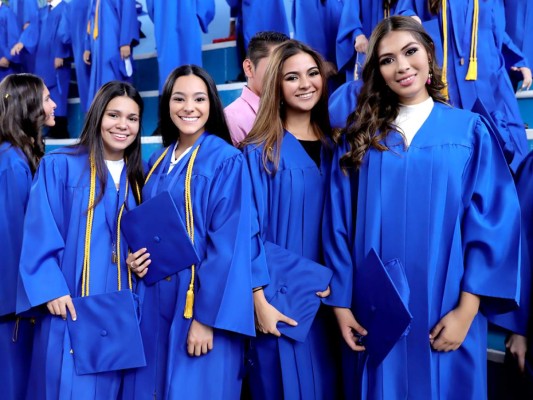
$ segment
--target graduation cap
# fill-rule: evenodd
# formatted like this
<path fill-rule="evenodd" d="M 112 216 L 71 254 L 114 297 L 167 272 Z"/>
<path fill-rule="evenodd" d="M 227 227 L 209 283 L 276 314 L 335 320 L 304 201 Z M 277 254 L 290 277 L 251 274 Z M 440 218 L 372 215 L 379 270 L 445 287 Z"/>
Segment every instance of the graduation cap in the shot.
<path fill-rule="evenodd" d="M 151 261 L 148 272 L 143 279 L 147 285 L 153 285 L 158 281 L 174 274 L 199 262 L 199 258 L 186 230 L 184 223 L 169 192 L 163 191 L 151 199 L 143 203 L 123 216 L 121 224 L 121 229 L 127 240 L 129 247 L 135 251 L 141 248 L 147 248 Z"/>
<path fill-rule="evenodd" d="M 270 276 L 270 282 L 264 289 L 264 293 L 268 302 L 285 315 L 297 321 L 298 325 L 294 327 L 280 322 L 277 328 L 284 335 L 294 340 L 303 342 L 306 338 L 313 321 L 321 303 L 321 299 L 315 293 L 326 290 L 332 277 L 332 271 L 328 268 L 304 257 L 298 255 L 271 242 L 264 242 L 266 259 Z"/>
<path fill-rule="evenodd" d="M 354 287 L 355 305 L 354 315 L 358 322 L 367 330 L 368 334 L 362 338 L 362 343 L 365 347 L 368 357 L 368 362 L 376 366 L 380 364 L 396 343 L 404 334 L 409 327 L 412 317 L 408 307 L 409 289 L 405 273 L 402 266 L 397 259 L 391 261 L 384 265 L 375 251 L 371 249 L 364 262 L 357 268 Z"/>
<path fill-rule="evenodd" d="M 75 298 L 72 299 L 78 319 L 74 321 L 67 316 L 67 324 L 70 337 L 75 368 L 78 375 L 89 374 L 147 366 L 146 362 L 135 303 L 132 292 L 128 289 L 114 292 Z"/>

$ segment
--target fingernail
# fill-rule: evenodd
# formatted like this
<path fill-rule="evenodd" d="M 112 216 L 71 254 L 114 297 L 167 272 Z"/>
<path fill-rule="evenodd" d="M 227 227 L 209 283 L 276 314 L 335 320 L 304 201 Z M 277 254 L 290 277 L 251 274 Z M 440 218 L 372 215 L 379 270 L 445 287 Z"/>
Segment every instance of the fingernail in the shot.
<path fill-rule="evenodd" d="M 74 316 L 73 321 L 76 321 L 77 319 L 77 317 L 75 317 Z"/>

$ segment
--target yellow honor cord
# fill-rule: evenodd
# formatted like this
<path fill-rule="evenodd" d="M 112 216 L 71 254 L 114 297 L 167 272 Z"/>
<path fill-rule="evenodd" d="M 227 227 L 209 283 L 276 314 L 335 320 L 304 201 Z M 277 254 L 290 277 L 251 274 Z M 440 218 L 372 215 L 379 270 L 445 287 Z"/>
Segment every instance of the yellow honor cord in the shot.
<path fill-rule="evenodd" d="M 100 0 L 95 0 L 97 1 L 95 9 L 94 26 L 93 35 L 93 39 L 97 39 L 99 35 L 99 16 Z"/>
<path fill-rule="evenodd" d="M 474 0 L 474 6 L 472 24 L 471 40 L 470 53 L 469 65 L 467 73 L 465 80 L 477 80 L 477 52 L 478 36 L 479 14 L 479 0 Z"/>
<path fill-rule="evenodd" d="M 155 170 L 165 157 L 167 154 L 170 148 L 170 146 L 165 149 L 165 150 L 159 157 L 151 168 L 145 179 L 145 186 Z"/>
<path fill-rule="evenodd" d="M 442 79 L 444 87 L 441 91 L 446 100 L 449 100 L 449 96 L 447 84 L 447 74 L 448 52 L 448 37 L 447 14 L 447 0 L 442 0 L 442 12 L 441 10 L 442 18 L 443 44 L 443 58 L 442 75 Z"/>
<path fill-rule="evenodd" d="M 191 155 L 187 168 L 185 180 L 185 197 L 186 219 L 186 223 L 187 231 L 192 243 L 194 244 L 194 222 L 191 192 L 191 186 L 192 172 L 195 159 L 199 149 L 199 145 Z M 187 319 L 191 319 L 193 315 L 194 295 L 195 269 L 194 263 L 191 267 L 191 277 L 186 296 L 186 302 L 184 312 L 184 317 Z"/>
<path fill-rule="evenodd" d="M 90 268 L 90 251 L 92 228 L 94 216 L 96 184 L 96 166 L 94 156 L 90 155 L 90 181 L 89 198 L 87 216 L 85 235 L 84 258 L 82 274 L 82 297 L 89 296 Z M 117 268 L 118 290 L 121 291 L 121 277 L 120 262 L 121 258 L 120 243 L 120 225 L 123 212 L 128 196 L 128 181 L 126 181 L 125 197 L 125 201 L 120 208 L 117 223 Z M 128 285 L 130 290 L 133 290 L 132 278 L 130 269 L 128 267 Z"/>

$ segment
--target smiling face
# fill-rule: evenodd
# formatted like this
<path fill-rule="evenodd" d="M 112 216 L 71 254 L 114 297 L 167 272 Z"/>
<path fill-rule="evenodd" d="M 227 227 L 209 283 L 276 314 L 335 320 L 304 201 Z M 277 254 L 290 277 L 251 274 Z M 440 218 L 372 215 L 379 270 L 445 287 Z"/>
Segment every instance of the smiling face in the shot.
<path fill-rule="evenodd" d="M 55 126 L 55 118 L 54 111 L 57 107 L 55 102 L 51 99 L 49 89 L 44 85 L 43 96 L 43 106 L 45 117 L 44 125 L 50 127 Z"/>
<path fill-rule="evenodd" d="M 379 44 L 378 51 L 378 57 L 380 72 L 385 82 L 391 90 L 398 95 L 400 103 L 407 105 L 417 104 L 427 99 L 429 96 L 426 86 L 426 82 L 429 74 L 429 57 L 427 52 L 423 45 L 415 39 L 411 33 L 404 31 L 392 31 L 385 35 Z"/>
<path fill-rule="evenodd" d="M 175 126 L 179 129 L 180 140 L 196 140 L 205 130 L 205 126 L 209 117 L 210 104 L 207 86 L 201 78 L 195 75 L 188 75 L 184 76 L 180 76 L 174 83 L 169 103 L 170 117 Z M 187 138 L 182 137 L 187 135 Z"/>
<path fill-rule="evenodd" d="M 320 99 L 322 92 L 323 80 L 316 62 L 311 55 L 301 52 L 288 58 L 284 63 L 282 70 L 282 94 L 286 107 L 287 112 L 310 112 Z"/>
<path fill-rule="evenodd" d="M 104 148 L 104 158 L 107 160 L 119 160 L 123 158 L 125 149 L 133 143 L 140 129 L 140 110 L 138 104 L 133 100 L 126 96 L 119 96 L 112 99 L 108 104 L 104 113 L 101 124 L 101 132 Z"/>

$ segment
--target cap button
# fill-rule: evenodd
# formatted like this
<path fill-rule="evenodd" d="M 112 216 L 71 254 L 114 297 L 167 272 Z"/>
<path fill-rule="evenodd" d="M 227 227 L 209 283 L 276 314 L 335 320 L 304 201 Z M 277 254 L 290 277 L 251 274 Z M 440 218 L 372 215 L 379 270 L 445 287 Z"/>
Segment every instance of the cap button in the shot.
<path fill-rule="evenodd" d="M 106 330 L 102 330 L 100 334 L 101 334 L 102 337 L 108 336 L 106 335 L 108 334 Z"/>

